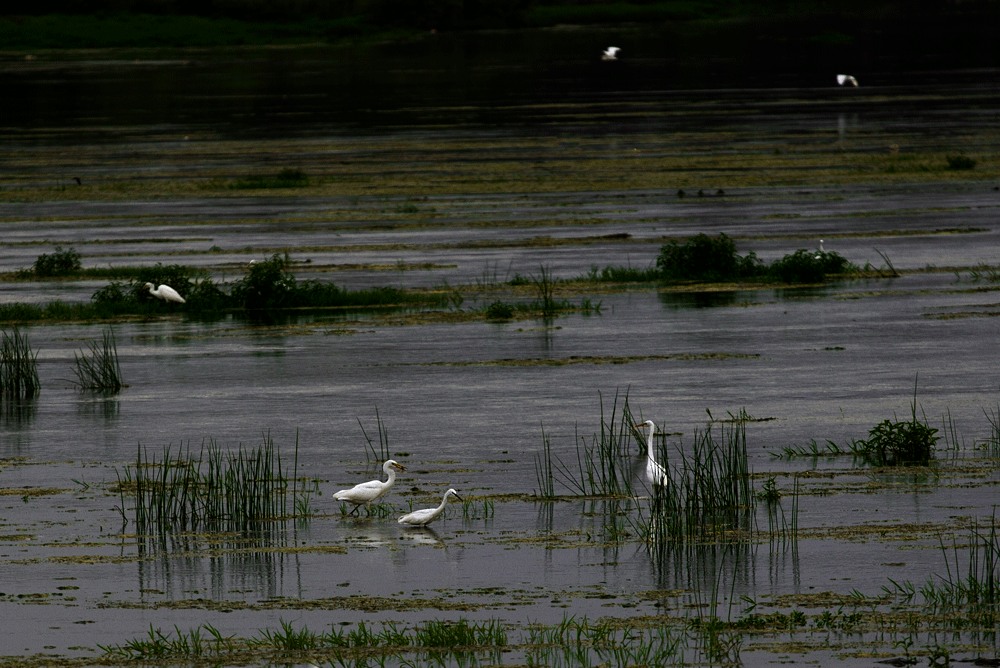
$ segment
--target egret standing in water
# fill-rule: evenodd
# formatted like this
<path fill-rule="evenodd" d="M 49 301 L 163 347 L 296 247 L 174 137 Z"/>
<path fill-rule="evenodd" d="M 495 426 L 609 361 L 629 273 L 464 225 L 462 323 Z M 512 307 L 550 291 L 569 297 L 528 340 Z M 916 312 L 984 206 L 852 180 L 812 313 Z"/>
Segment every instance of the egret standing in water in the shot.
<path fill-rule="evenodd" d="M 655 486 L 666 486 L 668 479 L 668 475 L 666 470 L 655 460 L 655 447 L 654 442 L 656 431 L 656 424 L 651 420 L 647 420 L 642 423 L 634 425 L 637 428 L 647 427 L 649 431 L 647 443 L 647 456 L 646 473 L 648 481 Z"/>
<path fill-rule="evenodd" d="M 145 285 L 151 295 L 167 302 L 186 303 L 185 299 L 174 289 L 168 285 L 162 284 L 158 287 L 154 289 L 154 284 L 147 282 Z"/>
<path fill-rule="evenodd" d="M 852 85 L 854 87 L 858 87 L 859 84 L 857 80 L 854 76 L 847 74 L 838 74 L 836 78 L 838 85 L 842 86 L 848 84 Z"/>
<path fill-rule="evenodd" d="M 355 506 L 351 514 L 357 513 L 361 505 L 367 506 L 372 502 L 378 500 L 387 493 L 394 483 L 396 478 L 396 470 L 402 471 L 406 468 L 394 460 L 390 459 L 385 462 L 382 468 L 388 477 L 386 481 L 375 480 L 359 484 L 350 489 L 337 491 L 333 496 L 337 501 L 345 501 Z"/>
<path fill-rule="evenodd" d="M 398 519 L 398 523 L 408 526 L 425 526 L 442 514 L 450 496 L 455 496 L 458 500 L 462 500 L 455 489 L 447 489 L 439 506 L 434 508 L 417 510 L 403 516 Z"/>
<path fill-rule="evenodd" d="M 622 50 L 616 46 L 608 46 L 602 53 L 602 60 L 607 61 L 612 61 L 617 59 L 617 53 Z"/>

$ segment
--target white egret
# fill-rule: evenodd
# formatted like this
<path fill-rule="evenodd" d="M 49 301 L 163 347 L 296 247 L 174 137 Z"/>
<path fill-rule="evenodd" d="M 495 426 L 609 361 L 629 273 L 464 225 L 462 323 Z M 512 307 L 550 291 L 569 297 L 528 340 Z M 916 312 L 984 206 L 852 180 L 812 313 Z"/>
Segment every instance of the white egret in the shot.
<path fill-rule="evenodd" d="M 822 256 L 825 252 L 823 239 L 819 239 L 819 248 L 816 254 L 814 255 L 814 259 L 822 259 Z"/>
<path fill-rule="evenodd" d="M 857 80 L 854 76 L 846 74 L 838 74 L 836 78 L 838 85 L 844 85 L 849 84 L 855 87 L 859 85 Z"/>
<path fill-rule="evenodd" d="M 352 513 L 357 512 L 361 505 L 367 506 L 372 502 L 377 500 L 386 494 L 395 482 L 397 469 L 402 471 L 406 468 L 394 460 L 390 459 L 385 462 L 382 468 L 388 477 L 387 481 L 374 480 L 359 484 L 349 489 L 335 492 L 333 498 L 339 501 L 345 501 L 354 505 Z"/>
<path fill-rule="evenodd" d="M 652 485 L 657 486 L 666 486 L 668 479 L 668 472 L 655 460 L 655 449 L 654 440 L 656 432 L 656 425 L 651 419 L 644 422 L 633 426 L 637 428 L 647 427 L 649 431 L 647 443 L 647 457 L 646 472 L 647 478 Z"/>
<path fill-rule="evenodd" d="M 149 290 L 150 294 L 165 301 L 180 303 L 186 303 L 186 301 L 178 292 L 168 285 L 162 284 L 158 287 L 154 289 L 154 284 L 147 282 L 144 286 Z"/>
<path fill-rule="evenodd" d="M 614 46 L 608 46 L 602 53 L 602 60 L 609 61 L 616 60 L 618 52 L 621 51 L 620 47 Z"/>
<path fill-rule="evenodd" d="M 416 510 L 403 516 L 398 519 L 398 523 L 409 526 L 425 526 L 442 514 L 450 496 L 455 496 L 457 499 L 462 500 L 455 489 L 447 489 L 439 506 L 433 508 Z"/>

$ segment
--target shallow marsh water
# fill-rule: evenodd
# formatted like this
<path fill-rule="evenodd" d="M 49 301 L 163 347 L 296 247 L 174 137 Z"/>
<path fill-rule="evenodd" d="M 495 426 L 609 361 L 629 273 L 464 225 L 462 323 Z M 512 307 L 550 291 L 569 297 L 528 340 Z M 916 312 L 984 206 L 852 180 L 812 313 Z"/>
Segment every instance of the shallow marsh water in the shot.
<path fill-rule="evenodd" d="M 921 583 L 945 570 L 938 540 L 964 535 L 970 520 L 992 521 L 998 475 L 988 441 L 1000 387 L 992 346 L 998 333 L 995 285 L 969 279 L 970 268 L 994 261 L 997 244 L 996 139 L 989 122 L 1000 108 L 983 72 L 932 94 L 885 87 L 844 100 L 821 88 L 620 92 L 628 106 L 625 120 L 603 101 L 617 89 L 590 88 L 579 100 L 547 99 L 536 91 L 498 111 L 480 86 L 457 123 L 440 124 L 444 101 L 406 115 L 414 98 L 400 100 L 383 125 L 341 109 L 319 114 L 308 95 L 313 77 L 250 96 L 261 116 L 234 122 L 238 96 L 228 83 L 198 123 L 178 123 L 204 97 L 172 95 L 170 111 L 148 107 L 116 117 L 105 92 L 56 118 L 13 119 L 2 170 L 0 272 L 24 268 L 57 243 L 78 249 L 86 265 L 178 263 L 206 266 L 218 280 L 237 277 L 248 260 L 288 251 L 299 276 L 329 280 L 350 289 L 381 285 L 462 291 L 462 302 L 426 322 L 374 313 L 315 314 L 268 326 L 231 319 L 206 323 L 166 309 L 162 318 L 113 326 L 127 388 L 112 398 L 79 393 L 69 381 L 74 354 L 101 335 L 104 324 L 23 326 L 38 356 L 43 391 L 36 400 L 4 412 L 0 426 L 0 555 L 4 574 L 2 655 L 92 656 L 97 644 L 123 643 L 155 627 L 188 629 L 207 622 L 226 634 L 244 635 L 288 620 L 317 630 L 342 623 L 465 618 L 547 623 L 577 617 L 682 615 L 719 597 L 721 611 L 738 618 L 749 599 L 766 609 L 822 612 L 856 591 L 876 597 L 891 580 Z M 746 409 L 748 446 L 756 487 L 773 475 L 785 493 L 799 480 L 798 541 L 764 541 L 735 550 L 707 546 L 657 563 L 635 540 L 612 546 L 601 542 L 610 502 L 594 498 L 538 502 L 535 463 L 545 437 L 566 462 L 626 395 L 635 415 L 656 420 L 682 448 L 708 418 Z M 165 544 L 138 541 L 122 526 L 114 484 L 140 448 L 257 445 L 268 433 L 288 463 L 297 440 L 300 473 L 317 485 L 309 521 L 284 523 L 255 544 L 236 537 L 179 536 Z M 573 290 L 600 303 L 600 311 L 542 321 L 487 322 L 466 313 L 505 291 L 496 284 L 549 267 L 557 278 L 573 278 L 607 265 L 649 266 L 665 241 L 699 232 L 725 232 L 766 261 L 823 242 L 855 264 L 885 265 L 880 250 L 902 274 L 805 289 L 737 288 L 709 293 L 670 292 L 651 288 Z M 952 419 L 960 440 L 939 452 L 933 470 L 874 472 L 847 459 L 776 459 L 783 447 L 863 438 L 878 421 L 908 415 L 915 399 L 934 427 Z M 456 503 L 431 531 L 402 531 L 392 518 L 344 517 L 331 492 L 377 474 L 363 436 L 378 434 L 377 411 L 395 457 L 408 466 L 388 500 L 400 511 L 434 503 L 449 485 L 473 501 L 496 500 L 492 515 L 467 517 Z M 872 661 L 863 652 L 899 655 L 895 640 L 864 637 L 798 651 L 764 642 L 741 652 L 746 664 Z M 196 184 L 289 164 L 322 177 L 304 193 L 202 192 Z M 1 301 L 86 300 L 101 283 L 0 282 Z M 795 156 L 816 169 L 832 164 L 844 179 L 795 177 L 795 164 L 725 167 L 754 154 Z M 965 179 L 943 169 L 928 178 L 925 167 L 957 145 L 982 161 Z M 144 80 L 137 67 L 89 63 L 71 71 L 114 82 Z M 180 62 L 154 68 L 172 89 L 190 90 Z M 234 64 L 199 63 L 195 82 L 219 83 Z M 6 72 L 44 101 L 46 88 L 17 65 Z M 308 122 L 277 124 L 274 138 L 261 132 L 291 108 Z M 495 170 L 501 189 L 464 177 Z M 894 164 L 894 147 L 928 162 Z M 104 123 L 129 131 L 94 140 Z M 685 171 L 685 153 L 713 163 Z M 631 466 L 643 466 L 638 442 Z M 402 175 L 394 185 L 379 170 Z"/>

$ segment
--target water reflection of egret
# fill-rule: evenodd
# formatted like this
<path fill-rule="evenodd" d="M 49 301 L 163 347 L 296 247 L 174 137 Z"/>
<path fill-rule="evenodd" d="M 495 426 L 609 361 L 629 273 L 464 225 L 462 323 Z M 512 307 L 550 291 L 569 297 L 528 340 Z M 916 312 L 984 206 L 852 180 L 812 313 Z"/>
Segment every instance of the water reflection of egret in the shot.
<path fill-rule="evenodd" d="M 168 285 L 162 284 L 154 289 L 154 285 L 148 282 L 144 285 L 149 291 L 150 294 L 165 301 L 169 301 L 179 303 L 185 303 L 185 299 L 174 289 Z"/>
<path fill-rule="evenodd" d="M 656 424 L 651 420 L 646 420 L 645 422 L 635 425 L 636 428 L 647 427 L 649 431 L 647 443 L 647 454 L 646 475 L 650 483 L 656 486 L 663 486 L 667 484 L 668 475 L 663 466 L 656 462 L 654 442 L 656 431 Z"/>
<path fill-rule="evenodd" d="M 385 481 L 375 480 L 359 484 L 350 489 L 337 491 L 333 496 L 337 501 L 345 501 L 354 505 L 353 513 L 357 512 L 361 505 L 367 505 L 385 495 L 395 482 L 397 468 L 400 472 L 406 469 L 393 459 L 385 462 L 382 468 L 389 478 Z"/>
<path fill-rule="evenodd" d="M 458 494 L 455 489 L 448 489 L 445 493 L 439 506 L 434 508 L 417 510 L 400 517 L 398 523 L 409 526 L 425 526 L 438 517 L 444 510 L 450 496 L 454 496 L 461 501 L 461 497 Z"/>

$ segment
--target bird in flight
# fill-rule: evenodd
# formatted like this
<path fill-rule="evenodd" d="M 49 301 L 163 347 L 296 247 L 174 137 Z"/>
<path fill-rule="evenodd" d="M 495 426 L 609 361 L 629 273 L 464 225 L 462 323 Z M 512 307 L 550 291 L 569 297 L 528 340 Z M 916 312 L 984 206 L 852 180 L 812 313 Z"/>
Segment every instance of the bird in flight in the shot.
<path fill-rule="evenodd" d="M 855 87 L 859 85 L 857 80 L 854 76 L 847 74 L 838 74 L 836 78 L 838 84 L 842 86 L 848 84 L 849 84 Z"/>
<path fill-rule="evenodd" d="M 603 51 L 602 56 L 602 60 L 609 61 L 616 60 L 618 52 L 621 51 L 620 47 L 614 46 L 609 46 Z"/>

